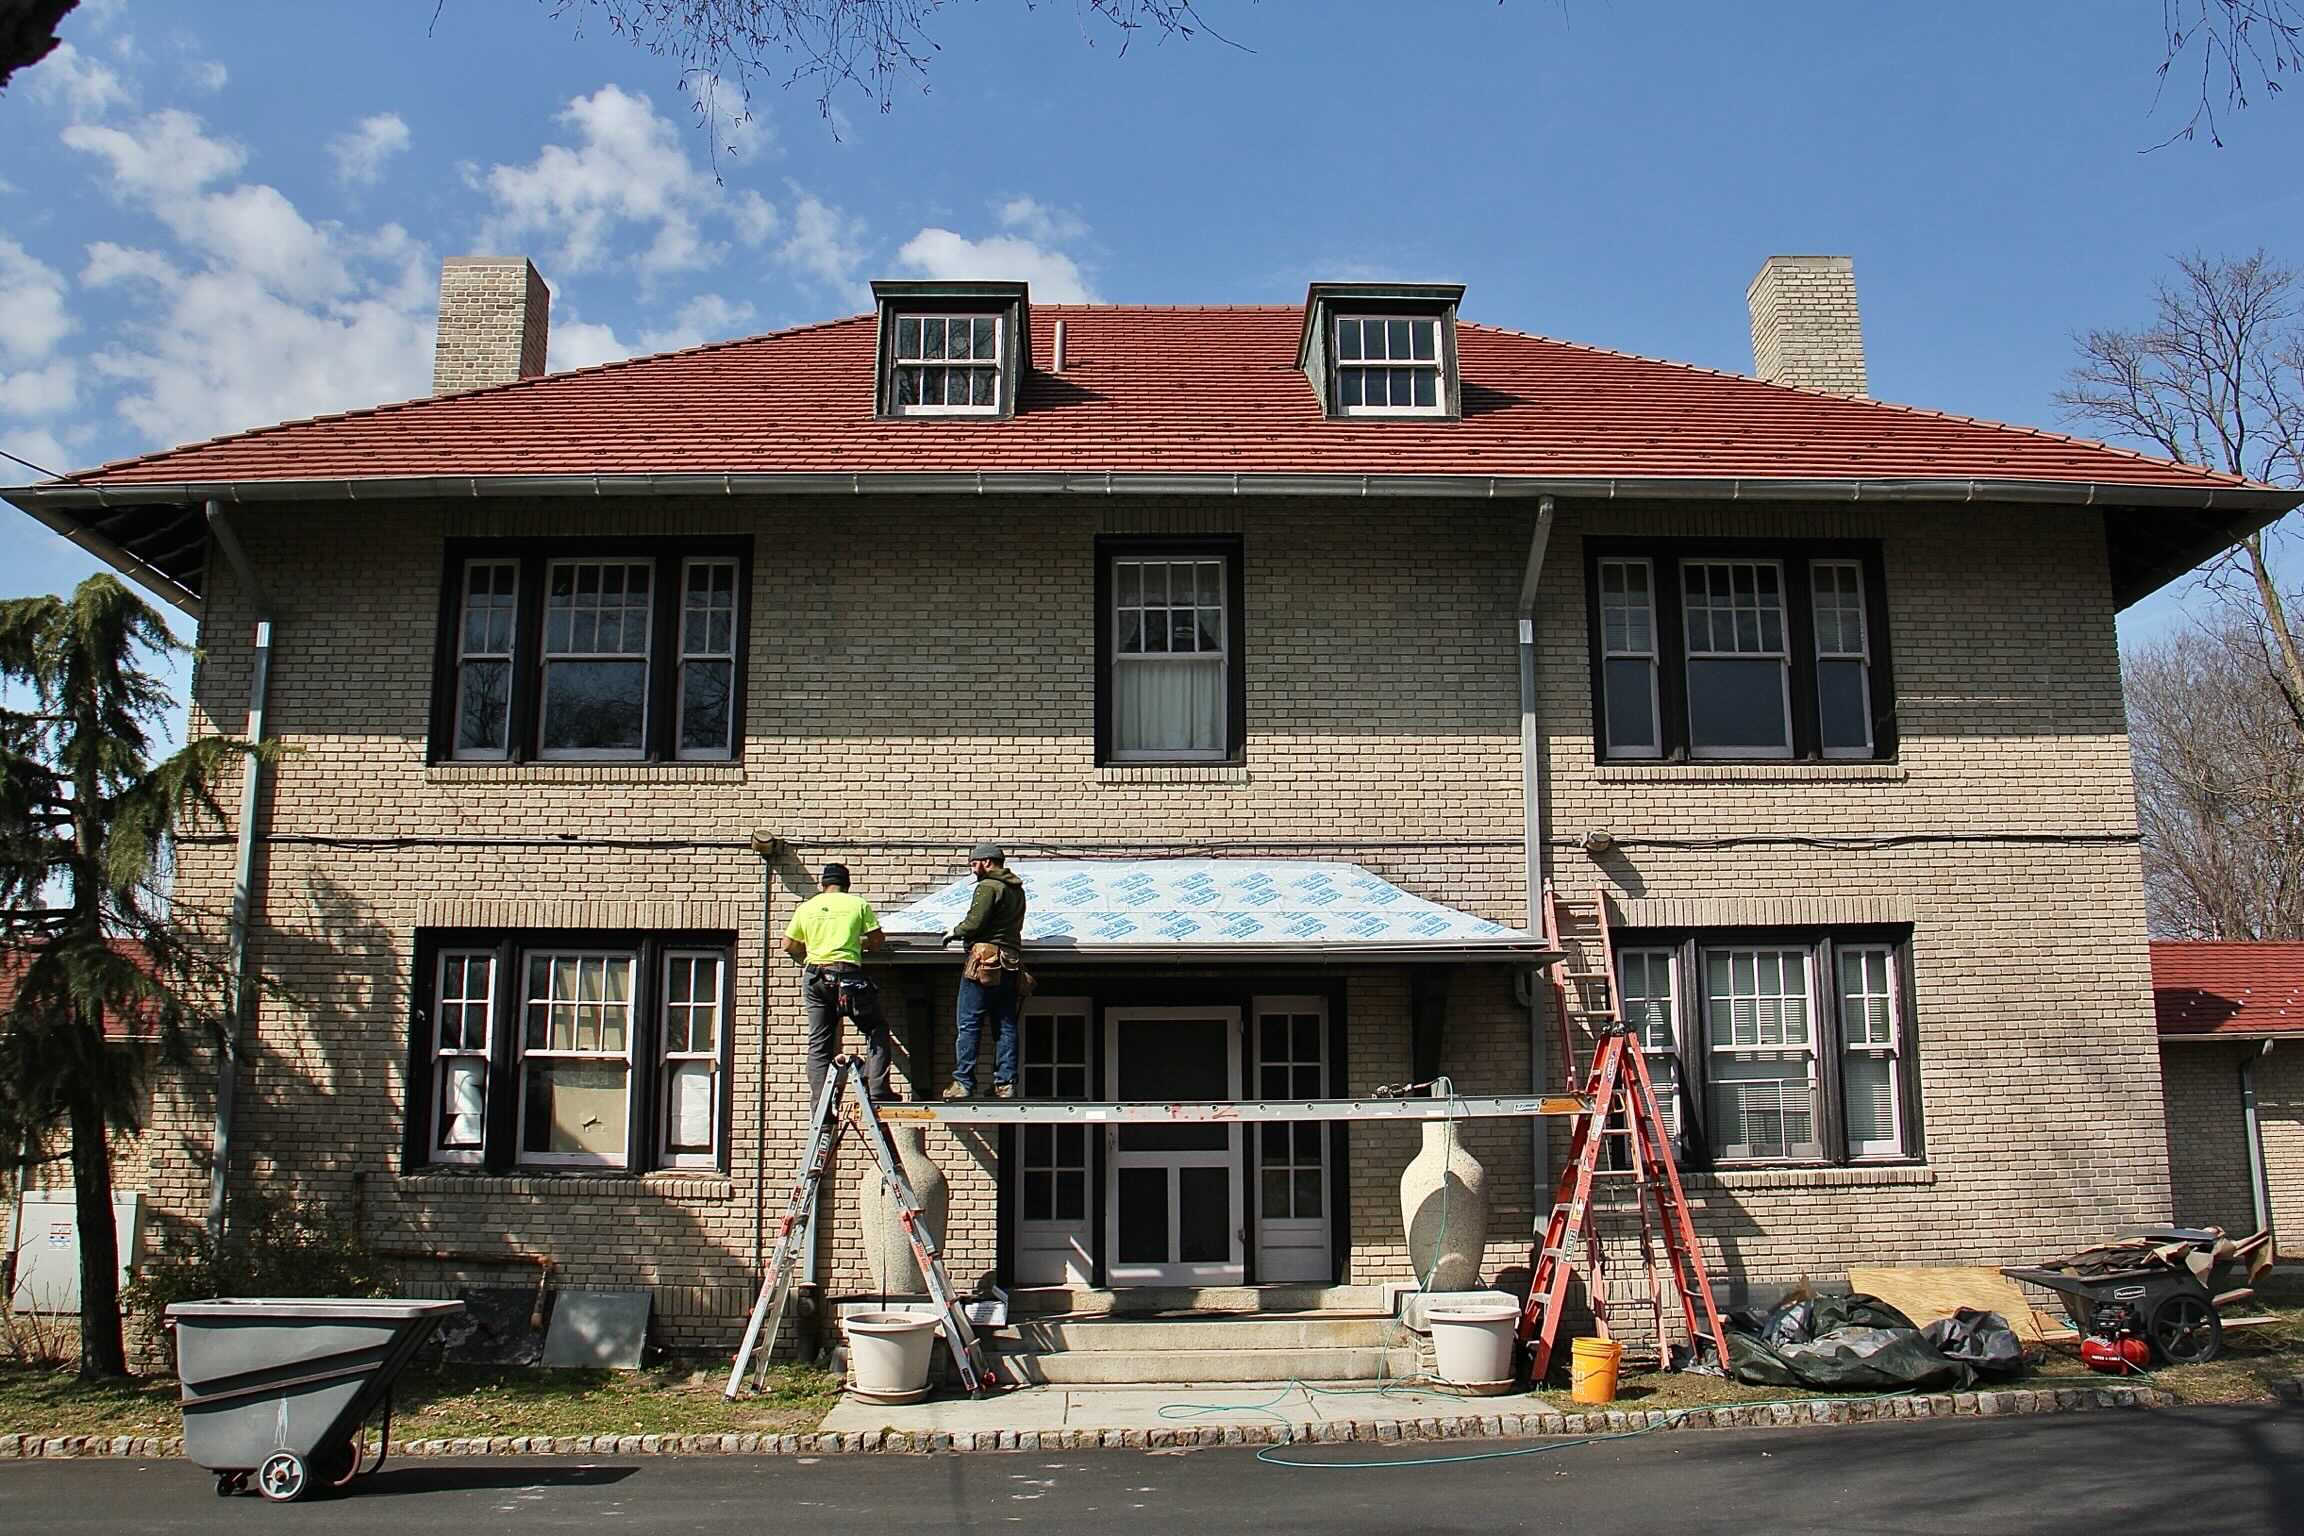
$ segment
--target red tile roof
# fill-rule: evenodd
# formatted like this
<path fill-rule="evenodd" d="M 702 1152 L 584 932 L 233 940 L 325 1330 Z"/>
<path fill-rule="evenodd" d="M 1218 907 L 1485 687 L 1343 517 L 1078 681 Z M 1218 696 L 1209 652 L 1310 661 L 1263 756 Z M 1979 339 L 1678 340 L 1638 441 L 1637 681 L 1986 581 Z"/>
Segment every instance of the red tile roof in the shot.
<path fill-rule="evenodd" d="M 5 1016 L 14 1006 L 17 990 L 28 963 L 28 953 L 22 948 L 0 949 L 0 1016 Z M 110 1040 L 143 1039 L 158 1038 L 158 1028 L 154 1018 L 145 1009 L 139 1009 L 134 1023 L 112 1016 L 105 1017 L 103 1033 Z M 141 945 L 131 940 L 114 938 L 111 942 L 114 952 L 137 962 L 149 971 L 149 960 Z"/>
<path fill-rule="evenodd" d="M 1048 368 L 1056 319 L 1068 323 L 1065 372 L 1028 374 L 1014 420 L 875 419 L 875 320 L 869 315 L 452 395 L 274 426 L 115 463 L 69 478 L 83 484 L 574 474 L 993 471 L 1288 473 L 1723 479 L 1988 479 L 2205 489 L 2248 485 L 2236 478 L 2062 435 L 1762 383 L 1744 377 L 1467 323 L 1459 331 L 1464 419 L 1326 419 L 1296 361 L 1302 311 L 1294 307 L 1042 306 L 1033 309 L 1034 367 Z"/>
<path fill-rule="evenodd" d="M 2151 964 L 2158 1029 L 2161 1037 L 2247 1037 L 2271 1034 L 2304 1034 L 2304 942 L 2248 942 L 2164 941 L 2151 944 Z"/>

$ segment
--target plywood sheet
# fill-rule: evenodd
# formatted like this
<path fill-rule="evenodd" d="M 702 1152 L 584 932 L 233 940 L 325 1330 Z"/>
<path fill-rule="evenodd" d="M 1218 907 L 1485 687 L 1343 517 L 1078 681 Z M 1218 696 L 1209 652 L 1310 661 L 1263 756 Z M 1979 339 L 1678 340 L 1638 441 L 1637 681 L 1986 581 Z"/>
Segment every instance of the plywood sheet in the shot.
<path fill-rule="evenodd" d="M 2018 1283 L 1989 1266 L 1927 1266 L 1923 1267 L 1852 1267 L 1847 1274 L 1852 1292 L 1872 1295 L 1900 1310 L 1919 1327 L 1966 1307 L 1999 1313 L 2028 1345 L 2043 1343 L 2043 1334 L 2030 1302 Z"/>

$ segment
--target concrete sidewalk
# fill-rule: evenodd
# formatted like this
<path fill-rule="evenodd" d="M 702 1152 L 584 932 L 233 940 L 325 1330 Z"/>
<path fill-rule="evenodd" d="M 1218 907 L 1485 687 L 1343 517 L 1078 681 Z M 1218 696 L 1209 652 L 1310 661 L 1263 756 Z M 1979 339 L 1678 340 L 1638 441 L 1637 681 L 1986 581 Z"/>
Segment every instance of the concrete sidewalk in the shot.
<path fill-rule="evenodd" d="M 1231 1385 L 1097 1386 L 1041 1386 L 1011 1389 L 976 1400 L 954 1396 L 901 1405 L 880 1404 L 846 1394 L 819 1425 L 822 1433 L 892 1430 L 918 1435 L 928 1433 L 1085 1431 L 1090 1433 L 1261 1426 L 1408 1424 L 1428 1420 L 1530 1414 L 1550 1407 L 1529 1393 L 1487 1398 L 1374 1384 L 1309 1385 L 1293 1382 Z"/>

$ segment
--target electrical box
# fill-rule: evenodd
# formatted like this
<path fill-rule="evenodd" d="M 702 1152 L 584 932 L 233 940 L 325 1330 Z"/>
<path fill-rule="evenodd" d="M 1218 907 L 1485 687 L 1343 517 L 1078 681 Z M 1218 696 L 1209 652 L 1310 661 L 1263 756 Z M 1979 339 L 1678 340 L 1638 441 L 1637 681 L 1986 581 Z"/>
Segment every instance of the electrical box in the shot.
<path fill-rule="evenodd" d="M 75 1198 L 70 1190 L 30 1190 L 21 1196 L 13 1214 L 14 1250 L 12 1307 L 21 1312 L 75 1314 L 80 1310 L 79 1268 L 80 1249 Z M 114 1221 L 124 1283 L 132 1277 L 140 1255 L 144 1195 L 114 1192 Z"/>

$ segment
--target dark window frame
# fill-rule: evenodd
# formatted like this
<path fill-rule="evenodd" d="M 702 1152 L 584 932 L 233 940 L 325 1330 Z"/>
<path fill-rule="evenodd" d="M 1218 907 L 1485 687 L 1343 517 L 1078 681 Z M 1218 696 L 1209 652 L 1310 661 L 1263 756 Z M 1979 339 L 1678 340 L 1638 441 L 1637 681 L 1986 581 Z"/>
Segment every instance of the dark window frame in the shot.
<path fill-rule="evenodd" d="M 1675 956 L 1681 1129 L 1676 1152 L 1686 1167 L 1722 1170 L 1837 1167 L 1861 1168 L 1925 1166 L 1927 1158 L 1920 1089 L 1921 1051 L 1918 1008 L 1913 982 L 1914 931 L 1907 925 L 1868 925 L 1621 929 L 1611 935 L 1614 953 L 1667 950 Z M 1703 1006 L 1701 954 L 1710 948 L 1803 948 L 1813 957 L 1815 982 L 1811 997 L 1819 1032 L 1816 1042 L 1819 1158 L 1719 1159 L 1711 1141 L 1711 1051 L 1708 1010 Z M 1897 980 L 1899 1073 L 1896 1094 L 1904 1147 L 1897 1155 L 1849 1155 L 1841 1057 L 1845 1052 L 1845 1026 L 1840 1014 L 1837 950 L 1842 947 L 1888 947 Z"/>
<path fill-rule="evenodd" d="M 1241 766 L 1245 761 L 1246 723 L 1246 670 L 1244 576 L 1244 542 L 1240 534 L 1196 536 L 1099 535 L 1095 540 L 1094 619 L 1095 628 L 1096 704 L 1094 759 L 1097 766 L 1136 767 L 1168 766 L 1191 767 Z M 1220 559 L 1226 572 L 1226 739 L 1222 755 L 1196 758 L 1146 758 L 1117 756 L 1115 711 L 1113 613 L 1113 566 L 1118 559 L 1163 558 L 1177 559 Z"/>
<path fill-rule="evenodd" d="M 575 762 L 616 765 L 698 763 L 733 764 L 742 762 L 751 613 L 753 540 L 749 536 L 659 537 L 459 538 L 444 541 L 427 750 L 428 764 Z M 540 745 L 545 573 L 552 561 L 601 560 L 649 563 L 653 567 L 646 725 L 642 753 L 628 757 L 547 758 Z M 681 619 L 685 562 L 696 559 L 734 560 L 737 566 L 729 750 L 725 756 L 680 756 L 678 738 Z M 467 565 L 490 560 L 513 562 L 517 570 L 507 752 L 503 757 L 458 757 L 455 751 L 461 622 Z"/>
<path fill-rule="evenodd" d="M 1583 542 L 1591 721 L 1595 761 L 1608 764 L 1708 763 L 1753 764 L 1894 762 L 1899 742 L 1892 650 L 1889 641 L 1884 562 L 1881 541 L 1861 539 L 1655 539 L 1593 538 Z M 1782 566 L 1791 728 L 1790 756 L 1702 754 L 1691 748 L 1688 700 L 1686 629 L 1682 562 L 1691 560 L 1770 561 Z M 1653 610 L 1659 752 L 1652 754 L 1610 752 L 1599 567 L 1607 560 L 1649 561 Z M 1872 750 L 1866 755 L 1826 751 L 1821 747 L 1812 565 L 1819 561 L 1854 562 L 1861 570 L 1867 633 Z"/>
<path fill-rule="evenodd" d="M 418 928 L 415 937 L 405 1071 L 405 1118 L 401 1165 L 404 1172 L 628 1178 L 655 1172 L 729 1173 L 733 1114 L 732 1078 L 737 934 L 728 931 L 499 928 Z M 520 1142 L 522 957 L 530 951 L 547 950 L 625 951 L 633 954 L 631 1077 L 627 1095 L 626 1158 L 623 1166 L 555 1167 L 522 1162 Z M 663 1152 L 661 1089 L 664 959 L 673 951 L 711 951 L 722 958 L 722 994 L 717 1066 L 720 1088 L 712 1168 L 676 1163 Z M 444 952 L 483 952 L 495 955 L 494 1031 L 487 1057 L 489 1080 L 481 1155 L 477 1161 L 434 1158 L 434 1015 L 440 958 Z"/>

